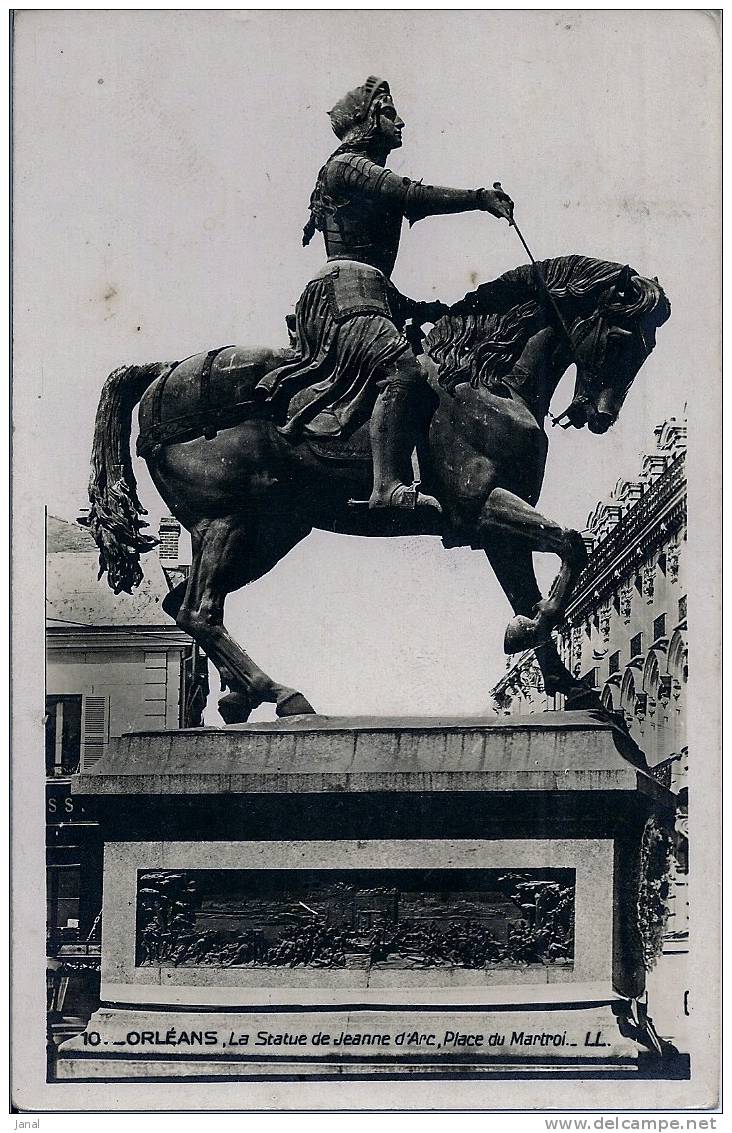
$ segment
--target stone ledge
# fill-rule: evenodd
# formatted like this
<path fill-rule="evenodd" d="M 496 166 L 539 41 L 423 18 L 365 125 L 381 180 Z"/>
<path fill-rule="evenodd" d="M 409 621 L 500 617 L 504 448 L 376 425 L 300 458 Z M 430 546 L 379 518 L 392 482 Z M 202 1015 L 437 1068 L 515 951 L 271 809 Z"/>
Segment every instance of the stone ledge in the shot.
<path fill-rule="evenodd" d="M 305 714 L 268 721 L 228 725 L 220 728 L 207 726 L 202 728 L 180 729 L 175 734 L 187 735 L 271 734 L 341 732 L 446 731 L 520 731 L 540 729 L 544 731 L 562 730 L 612 730 L 613 726 L 606 718 L 592 711 L 557 711 L 529 715 L 522 717 L 470 716 L 327 716 L 316 714 Z M 171 733 L 158 729 L 151 729 L 129 734 L 152 736 Z"/>
<path fill-rule="evenodd" d="M 303 716 L 275 722 L 230 727 L 129 733 L 117 739 L 95 767 L 74 778 L 73 793 L 86 796 L 127 795 L 289 794 L 388 792 L 418 793 L 597 792 L 640 792 L 667 806 L 670 795 L 644 768 L 642 754 L 622 731 L 598 715 L 587 712 L 543 714 L 515 721 L 480 718 L 330 718 Z"/>
<path fill-rule="evenodd" d="M 72 793 L 86 797 L 101 795 L 180 795 L 245 794 L 396 793 L 550 793 L 611 791 L 616 792 L 639 792 L 664 802 L 669 792 L 648 776 L 629 766 L 625 769 L 602 771 L 527 772 L 514 771 L 498 772 L 487 770 L 483 772 L 377 771 L 362 773 L 273 772 L 253 771 L 249 773 L 226 774 L 212 770 L 175 774 L 140 773 L 83 775 L 72 783 Z"/>

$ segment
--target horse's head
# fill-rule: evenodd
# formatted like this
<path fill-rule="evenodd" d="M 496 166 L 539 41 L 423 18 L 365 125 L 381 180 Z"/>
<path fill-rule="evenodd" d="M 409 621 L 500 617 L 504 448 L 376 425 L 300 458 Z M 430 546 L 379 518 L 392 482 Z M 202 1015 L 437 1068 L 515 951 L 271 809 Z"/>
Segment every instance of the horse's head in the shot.
<path fill-rule="evenodd" d="M 641 367 L 656 345 L 656 329 L 670 317 L 670 305 L 658 281 L 640 277 L 626 265 L 611 286 L 601 295 L 595 312 L 578 320 L 571 331 L 577 368 L 577 375 L 573 399 L 569 407 L 554 423 L 567 419 L 566 427 L 582 428 L 585 424 L 595 434 L 604 434 L 616 420 L 631 386 Z"/>
<path fill-rule="evenodd" d="M 427 351 L 438 366 L 438 383 L 451 394 L 464 381 L 476 389 L 531 391 L 531 380 L 544 382 L 542 390 L 534 390 L 533 406 L 544 414 L 563 370 L 573 359 L 577 365 L 577 378 L 572 404 L 555 422 L 603 433 L 614 423 L 638 371 L 655 346 L 655 330 L 670 317 L 670 305 L 657 280 L 644 279 L 627 266 L 574 254 L 541 261 L 538 265 L 523 265 L 478 288 L 450 307 L 426 338 Z M 522 360 L 523 353 L 548 325 L 554 328 L 561 349 L 551 351 L 556 365 L 542 365 L 540 359 Z M 572 342 L 571 353 L 562 348 L 565 329 Z M 529 381 L 516 385 L 519 374 Z M 557 314 L 565 325 L 559 328 Z"/>

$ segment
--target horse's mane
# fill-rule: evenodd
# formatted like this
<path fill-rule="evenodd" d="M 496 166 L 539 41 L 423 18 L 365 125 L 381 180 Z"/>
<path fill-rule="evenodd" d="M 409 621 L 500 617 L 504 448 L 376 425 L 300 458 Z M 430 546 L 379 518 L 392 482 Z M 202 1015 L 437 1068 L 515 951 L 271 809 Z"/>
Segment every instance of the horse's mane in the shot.
<path fill-rule="evenodd" d="M 438 368 L 438 380 L 445 388 L 452 389 L 461 382 L 490 387 L 508 376 L 521 353 L 531 332 L 545 323 L 548 303 L 531 265 L 524 265 L 480 286 L 454 305 L 436 324 L 425 340 L 426 349 Z M 655 313 L 658 326 L 670 316 L 670 305 L 657 281 L 641 278 L 625 265 L 576 255 L 546 259 L 539 264 L 544 280 L 560 308 L 568 309 L 566 299 L 573 300 L 574 315 L 592 317 L 598 308 L 595 301 L 614 284 L 627 280 L 622 296 L 613 294 L 604 310 L 629 317 Z"/>

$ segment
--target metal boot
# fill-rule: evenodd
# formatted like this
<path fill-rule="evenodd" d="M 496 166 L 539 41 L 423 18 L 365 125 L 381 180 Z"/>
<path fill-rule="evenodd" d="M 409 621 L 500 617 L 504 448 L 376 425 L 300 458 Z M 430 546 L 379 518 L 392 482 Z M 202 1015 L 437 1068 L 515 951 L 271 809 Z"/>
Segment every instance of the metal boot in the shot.
<path fill-rule="evenodd" d="M 441 505 L 433 496 L 419 492 L 418 483 L 413 482 L 411 457 L 419 436 L 419 399 L 421 392 L 415 382 L 394 380 L 385 386 L 376 401 L 370 423 L 370 431 L 373 465 L 373 488 L 369 503 L 369 508 L 429 508 L 438 513 L 442 512 Z"/>

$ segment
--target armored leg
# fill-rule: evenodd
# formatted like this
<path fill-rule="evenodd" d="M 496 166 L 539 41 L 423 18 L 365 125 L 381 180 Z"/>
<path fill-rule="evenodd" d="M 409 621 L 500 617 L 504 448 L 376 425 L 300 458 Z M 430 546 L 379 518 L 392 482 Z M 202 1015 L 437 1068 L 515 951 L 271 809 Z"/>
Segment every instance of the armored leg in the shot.
<path fill-rule="evenodd" d="M 387 379 L 377 399 L 371 419 L 370 426 L 373 466 L 373 488 L 369 503 L 370 508 L 403 508 L 428 507 L 438 512 L 442 511 L 440 504 L 433 496 L 419 492 L 417 483 L 413 482 L 411 457 L 425 423 L 425 406 L 426 396 L 425 381 L 416 359 L 405 359 L 397 364 L 396 372 Z"/>

